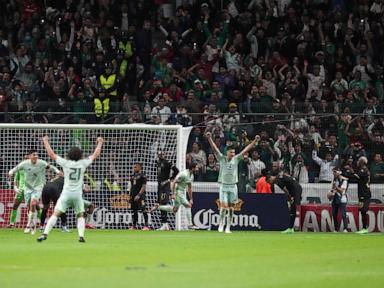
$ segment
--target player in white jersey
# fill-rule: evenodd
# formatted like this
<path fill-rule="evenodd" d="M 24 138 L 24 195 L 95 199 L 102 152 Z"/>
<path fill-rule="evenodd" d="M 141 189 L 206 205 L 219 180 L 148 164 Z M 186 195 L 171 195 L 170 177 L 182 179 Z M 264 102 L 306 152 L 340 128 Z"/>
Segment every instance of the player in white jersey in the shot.
<path fill-rule="evenodd" d="M 174 205 L 160 205 L 156 204 L 151 210 L 151 212 L 157 209 L 168 212 L 172 212 L 176 213 L 182 204 L 189 212 L 193 204 L 192 189 L 192 183 L 194 180 L 194 175 L 198 170 L 198 166 L 194 163 L 190 163 L 188 169 L 181 172 L 176 176 L 175 180 L 171 182 L 171 190 L 175 198 Z M 192 217 L 191 213 L 186 212 L 187 216 L 188 226 L 192 226 Z M 186 193 L 186 189 L 188 194 L 188 200 Z"/>
<path fill-rule="evenodd" d="M 51 165 L 45 161 L 40 159 L 37 151 L 32 149 L 28 154 L 28 159 L 21 162 L 15 167 L 9 171 L 9 177 L 12 178 L 15 173 L 20 170 L 24 170 L 25 184 L 25 188 L 24 195 L 25 201 L 29 207 L 28 218 L 27 225 L 23 233 L 28 233 L 35 234 L 36 230 L 37 216 L 37 210 L 41 196 L 42 190 L 46 182 L 46 170 L 49 169 L 53 170 L 57 174 L 61 173 L 57 168 Z"/>
<path fill-rule="evenodd" d="M 238 183 L 238 165 L 239 161 L 243 158 L 243 155 L 254 147 L 256 143 L 256 138 L 242 150 L 239 154 L 235 155 L 235 149 L 232 147 L 228 147 L 226 157 L 222 154 L 214 142 L 212 136 L 209 131 L 206 135 L 209 143 L 212 148 L 219 163 L 220 167 L 218 181 L 220 184 L 219 196 L 220 202 L 220 211 L 219 226 L 218 231 L 223 233 L 225 224 L 225 218 L 227 218 L 227 225 L 225 231 L 227 233 L 231 233 L 230 227 L 231 227 L 234 210 L 234 206 L 238 200 L 237 181 Z"/>
<path fill-rule="evenodd" d="M 59 164 L 63 168 L 64 174 L 64 183 L 63 190 L 55 206 L 53 215 L 49 218 L 43 234 L 37 239 L 40 242 L 47 239 L 48 234 L 55 225 L 59 216 L 66 211 L 69 207 L 73 207 L 78 218 L 77 221 L 77 225 L 79 237 L 79 242 L 85 242 L 84 237 L 85 226 L 84 211 L 84 204 L 82 195 L 84 180 L 84 174 L 87 167 L 100 155 L 103 142 L 103 138 L 99 137 L 97 139 L 97 145 L 92 155 L 85 159 L 83 159 L 83 154 L 80 148 L 76 147 L 72 147 L 67 154 L 67 160 L 56 155 L 50 145 L 48 136 L 43 136 L 43 142 L 49 156 Z"/>

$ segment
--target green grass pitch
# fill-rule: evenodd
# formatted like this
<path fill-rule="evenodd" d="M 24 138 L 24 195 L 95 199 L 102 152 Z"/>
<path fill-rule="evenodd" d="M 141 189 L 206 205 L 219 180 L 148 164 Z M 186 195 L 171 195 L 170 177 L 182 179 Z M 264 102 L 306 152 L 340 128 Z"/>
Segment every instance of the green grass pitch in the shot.
<path fill-rule="evenodd" d="M 37 236 L 25 235 L 19 229 L 0 229 L 0 287 L 77 288 L 154 287 L 206 287 L 210 288 L 243 287 L 349 287 L 384 287 L 384 234 L 373 233 L 366 236 L 353 234 L 333 233 L 296 233 L 292 235 L 283 235 L 277 232 L 236 232 L 232 234 L 220 234 L 216 231 L 197 231 L 181 232 L 96 230 L 86 231 L 87 244 L 78 243 L 76 231 L 64 234 L 55 229 L 44 243 L 36 243 Z"/>

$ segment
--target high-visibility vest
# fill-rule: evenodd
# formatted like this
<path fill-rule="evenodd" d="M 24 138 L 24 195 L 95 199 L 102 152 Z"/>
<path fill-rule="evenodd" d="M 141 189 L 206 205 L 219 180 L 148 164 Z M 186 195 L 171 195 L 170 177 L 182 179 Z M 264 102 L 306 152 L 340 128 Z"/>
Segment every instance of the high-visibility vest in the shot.
<path fill-rule="evenodd" d="M 115 84 L 116 78 L 116 74 L 112 74 L 106 77 L 105 77 L 103 73 L 100 77 L 100 83 L 102 87 L 106 90 L 110 88 Z M 117 96 L 117 90 L 115 90 L 109 93 L 109 95 Z"/>
<path fill-rule="evenodd" d="M 123 55 L 127 58 L 130 58 L 133 54 L 132 44 L 129 40 L 125 45 L 122 41 L 119 41 L 118 46 L 118 48 L 123 50 L 125 51 L 125 55 Z"/>
<path fill-rule="evenodd" d="M 117 182 L 115 181 L 114 181 L 111 183 L 106 177 L 104 180 L 104 184 L 106 185 L 108 190 L 113 192 L 117 192 L 121 190 L 121 189 Z"/>
<path fill-rule="evenodd" d="M 94 109 L 95 113 L 98 118 L 106 115 L 109 111 L 109 102 L 110 102 L 109 98 L 106 98 L 102 100 L 99 98 L 95 98 L 94 101 Z"/>
<path fill-rule="evenodd" d="M 119 70 L 119 74 L 123 79 L 126 75 L 128 64 L 127 60 L 123 59 L 121 63 L 120 64 Z"/>

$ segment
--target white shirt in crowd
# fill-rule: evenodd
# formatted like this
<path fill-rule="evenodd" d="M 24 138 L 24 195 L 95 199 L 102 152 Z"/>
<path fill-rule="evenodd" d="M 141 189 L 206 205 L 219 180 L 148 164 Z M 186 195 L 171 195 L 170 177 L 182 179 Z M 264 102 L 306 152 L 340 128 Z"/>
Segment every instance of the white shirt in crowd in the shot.
<path fill-rule="evenodd" d="M 155 122 L 157 123 L 166 124 L 166 123 L 171 115 L 171 109 L 167 106 L 163 106 L 163 108 L 159 107 L 161 106 L 157 106 L 152 108 L 152 117 L 155 118 Z"/>
<path fill-rule="evenodd" d="M 331 182 L 333 179 L 333 168 L 336 167 L 339 156 L 337 155 L 336 154 L 332 161 L 328 161 L 324 160 L 319 157 L 318 156 L 316 151 L 312 151 L 312 159 L 320 166 L 319 181 L 324 181 Z"/>

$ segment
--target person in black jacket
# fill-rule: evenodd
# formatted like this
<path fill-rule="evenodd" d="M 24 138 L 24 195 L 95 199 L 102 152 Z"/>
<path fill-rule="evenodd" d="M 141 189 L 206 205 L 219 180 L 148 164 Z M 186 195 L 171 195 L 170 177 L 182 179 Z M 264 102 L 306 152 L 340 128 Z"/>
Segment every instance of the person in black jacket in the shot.
<path fill-rule="evenodd" d="M 358 159 L 357 164 L 358 171 L 354 175 L 358 180 L 358 188 L 359 210 L 362 216 L 362 222 L 363 228 L 356 233 L 360 234 L 367 234 L 368 232 L 367 226 L 368 218 L 367 214 L 371 197 L 370 182 L 370 172 L 367 166 L 368 160 L 366 157 L 363 156 Z"/>
<path fill-rule="evenodd" d="M 287 197 L 290 216 L 290 220 L 289 227 L 285 230 L 281 233 L 289 234 L 294 233 L 294 223 L 296 218 L 296 214 L 297 206 L 300 205 L 302 192 L 302 187 L 297 180 L 286 173 L 277 176 L 271 175 L 273 176 L 267 176 L 267 182 L 271 184 L 272 187 L 274 183 L 278 186 L 286 193 Z"/>

